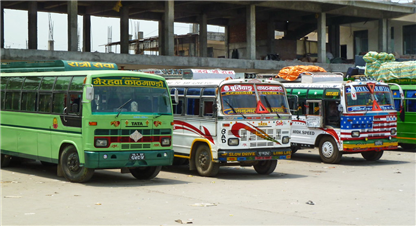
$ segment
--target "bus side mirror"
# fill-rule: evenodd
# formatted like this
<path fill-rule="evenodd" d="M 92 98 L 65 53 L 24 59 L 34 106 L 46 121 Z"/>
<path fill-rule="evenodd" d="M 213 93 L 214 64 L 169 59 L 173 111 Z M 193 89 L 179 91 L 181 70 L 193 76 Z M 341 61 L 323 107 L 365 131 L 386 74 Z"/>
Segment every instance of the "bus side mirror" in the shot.
<path fill-rule="evenodd" d="M 173 94 L 172 96 L 171 94 L 172 103 L 173 105 L 177 105 L 179 102 L 178 89 L 176 88 L 174 88 L 172 89 L 174 93 Z"/>
<path fill-rule="evenodd" d="M 92 101 L 90 100 L 94 100 L 94 88 L 92 87 L 86 87 L 86 99 Z"/>

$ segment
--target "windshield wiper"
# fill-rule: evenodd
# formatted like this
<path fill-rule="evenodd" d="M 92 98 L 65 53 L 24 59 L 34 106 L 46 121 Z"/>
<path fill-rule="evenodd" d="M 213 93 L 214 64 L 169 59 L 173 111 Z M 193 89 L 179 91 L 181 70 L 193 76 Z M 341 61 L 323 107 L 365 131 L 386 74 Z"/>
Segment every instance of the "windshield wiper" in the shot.
<path fill-rule="evenodd" d="M 226 100 L 223 101 L 232 109 L 235 114 L 237 114 L 237 113 L 231 104 Z M 245 120 L 246 118 L 246 117 L 243 113 L 239 113 L 244 117 Z"/>
<path fill-rule="evenodd" d="M 266 103 L 266 104 L 270 109 L 273 114 L 273 111 L 271 105 L 268 100 L 267 97 L 268 96 L 264 96 Z M 281 118 L 279 114 L 278 113 L 277 111 L 276 114 L 278 117 L 279 118 Z"/>
<path fill-rule="evenodd" d="M 121 112 L 122 108 L 128 103 L 132 100 L 132 98 L 130 99 L 119 107 L 116 109 L 119 110 L 117 115 L 116 118 L 118 117 Z"/>

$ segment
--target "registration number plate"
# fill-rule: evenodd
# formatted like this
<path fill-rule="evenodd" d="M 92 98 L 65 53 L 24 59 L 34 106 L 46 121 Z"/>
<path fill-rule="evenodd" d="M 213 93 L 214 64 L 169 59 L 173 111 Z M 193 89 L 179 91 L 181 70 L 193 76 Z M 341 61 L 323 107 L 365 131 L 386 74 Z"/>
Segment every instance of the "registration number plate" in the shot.
<path fill-rule="evenodd" d="M 131 154 L 130 155 L 129 160 L 144 160 L 145 158 L 145 154 L 143 153 L 133 153 Z"/>
<path fill-rule="evenodd" d="M 258 151 L 258 156 L 270 156 L 271 155 L 271 151 Z"/>
<path fill-rule="evenodd" d="M 375 141 L 375 145 L 380 146 L 378 145 L 383 145 L 383 141 Z"/>

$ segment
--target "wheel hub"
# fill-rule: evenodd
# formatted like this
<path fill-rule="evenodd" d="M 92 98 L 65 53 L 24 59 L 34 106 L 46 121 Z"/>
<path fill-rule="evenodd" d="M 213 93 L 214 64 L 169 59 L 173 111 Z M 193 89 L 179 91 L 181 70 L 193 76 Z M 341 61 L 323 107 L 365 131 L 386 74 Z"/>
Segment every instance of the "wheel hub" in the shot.
<path fill-rule="evenodd" d="M 73 153 L 69 155 L 67 161 L 67 165 L 69 170 L 74 171 L 74 172 L 79 170 L 80 166 L 79 168 L 79 161 L 78 154 L 74 153 Z"/>
<path fill-rule="evenodd" d="M 333 155 L 334 151 L 334 149 L 333 145 L 329 142 L 325 142 L 324 144 L 323 142 L 322 149 L 322 154 L 325 156 L 323 157 L 329 158 Z"/>

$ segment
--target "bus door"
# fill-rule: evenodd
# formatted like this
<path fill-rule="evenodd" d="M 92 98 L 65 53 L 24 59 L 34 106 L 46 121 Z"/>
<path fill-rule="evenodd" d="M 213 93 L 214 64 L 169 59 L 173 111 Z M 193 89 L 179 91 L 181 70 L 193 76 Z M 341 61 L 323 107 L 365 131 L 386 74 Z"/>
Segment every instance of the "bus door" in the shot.
<path fill-rule="evenodd" d="M 322 100 L 306 100 L 306 121 L 307 127 L 316 128 L 322 128 L 323 126 L 323 117 L 322 104 Z"/>

